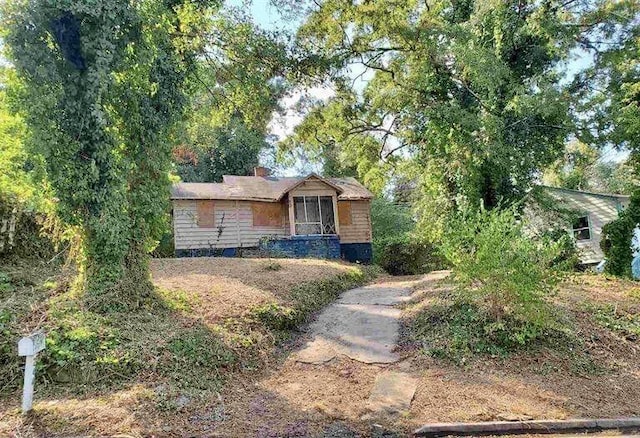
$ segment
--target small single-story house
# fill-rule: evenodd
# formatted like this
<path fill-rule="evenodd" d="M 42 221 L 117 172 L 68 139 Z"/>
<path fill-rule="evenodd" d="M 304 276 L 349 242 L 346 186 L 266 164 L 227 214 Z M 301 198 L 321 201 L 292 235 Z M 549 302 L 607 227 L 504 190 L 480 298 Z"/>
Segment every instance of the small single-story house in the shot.
<path fill-rule="evenodd" d="M 342 258 L 348 261 L 370 263 L 372 256 L 371 243 L 372 239 L 370 205 L 373 194 L 353 178 L 325 178 L 313 173 L 303 177 L 281 177 L 269 176 L 266 168 L 255 168 L 255 176 L 223 176 L 223 183 L 177 183 L 172 189 L 174 243 L 176 257 L 221 255 L 234 257 L 241 249 L 256 249 L 279 256 L 298 257 Z"/>
<path fill-rule="evenodd" d="M 602 234 L 602 229 L 604 225 L 618 218 L 619 213 L 628 206 L 630 197 L 625 195 L 596 193 L 544 186 L 546 192 L 558 202 L 558 206 L 568 210 L 574 211 L 577 217 L 572 224 L 565 224 L 576 240 L 576 244 L 580 252 L 580 263 L 589 265 L 599 263 L 605 258 L 600 245 Z"/>

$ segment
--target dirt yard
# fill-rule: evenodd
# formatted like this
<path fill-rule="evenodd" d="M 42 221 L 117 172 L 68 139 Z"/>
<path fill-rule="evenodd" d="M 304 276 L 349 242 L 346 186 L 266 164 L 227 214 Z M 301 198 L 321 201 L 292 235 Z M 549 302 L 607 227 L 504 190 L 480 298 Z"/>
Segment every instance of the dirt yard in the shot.
<path fill-rule="evenodd" d="M 173 292 L 180 292 L 188 294 L 190 298 L 198 303 L 197 312 L 209 322 L 240 315 L 257 306 L 269 302 L 285 300 L 292 287 L 304 282 L 312 282 L 334 277 L 353 268 L 347 264 L 315 259 L 252 259 L 228 258 L 222 259 L 200 258 L 177 258 L 175 259 L 155 259 L 151 265 L 154 284 L 160 288 Z"/>
<path fill-rule="evenodd" d="M 640 342 L 633 335 L 605 325 L 594 305 L 614 306 L 623 318 L 637 316 L 640 303 L 637 283 L 609 279 L 588 275 L 578 275 L 563 285 L 555 300 L 575 321 L 577 334 L 583 341 L 579 350 L 569 354 L 546 347 L 512 354 L 506 357 L 478 356 L 460 364 L 424 355 L 420 345 L 410 344 L 406 338 L 400 348 L 401 361 L 388 366 L 368 365 L 342 357 L 321 365 L 299 363 L 287 356 L 279 368 L 269 371 L 260 380 L 229 386 L 223 394 L 229 422 L 221 424 L 220 432 L 232 436 L 329 436 L 332 429 L 341 431 L 334 436 L 381 436 L 392 431 L 402 437 L 428 422 L 505 420 L 632 416 L 640 415 Z M 384 369 L 410 374 L 418 379 L 419 383 L 409 411 L 393 415 L 373 415 L 366 405 L 376 378 Z M 424 283 L 415 289 L 411 303 L 404 308 L 405 318 L 438 300 L 451 288 L 444 283 Z M 304 344 L 304 336 L 291 349 L 296 350 Z"/>
<path fill-rule="evenodd" d="M 363 436 L 380 437 L 405 436 L 426 422 L 631 416 L 640 415 L 640 345 L 639 336 L 640 290 L 637 283 L 580 274 L 564 284 L 553 301 L 567 313 L 579 342 L 573 352 L 543 347 L 499 357 L 477 355 L 458 363 L 424 354 L 426 345 L 416 344 L 407 331 L 412 316 L 446 297 L 450 288 L 445 281 L 418 282 L 408 303 L 400 305 L 406 322 L 397 351 L 401 361 L 388 365 L 365 364 L 342 356 L 320 365 L 296 362 L 295 355 L 311 338 L 305 329 L 267 354 L 270 358 L 257 362 L 248 361 L 231 373 L 219 390 L 194 395 L 168 386 L 150 376 L 109 391 L 91 390 L 81 394 L 45 388 L 38 394 L 35 415 L 20 419 L 15 408 L 5 404 L 0 410 L 0 435 L 41 436 L 45 430 L 52 436 L 99 436 L 121 434 L 133 436 L 292 437 L 338 438 Z M 302 279 L 322 280 L 353 269 L 353 265 L 313 260 L 226 260 L 220 265 L 205 259 L 156 260 L 152 266 L 154 283 L 176 301 L 186 300 L 191 317 L 212 324 L 228 324 L 229 318 L 240 321 L 253 306 L 274 301 L 287 301 L 288 291 Z M 419 381 L 410 410 L 390 415 L 372 413 L 367 402 L 378 374 L 391 370 L 409 374 Z M 376 280 L 403 284 L 418 278 L 396 277 Z M 18 399 L 14 396 L 9 403 L 16 407 Z"/>

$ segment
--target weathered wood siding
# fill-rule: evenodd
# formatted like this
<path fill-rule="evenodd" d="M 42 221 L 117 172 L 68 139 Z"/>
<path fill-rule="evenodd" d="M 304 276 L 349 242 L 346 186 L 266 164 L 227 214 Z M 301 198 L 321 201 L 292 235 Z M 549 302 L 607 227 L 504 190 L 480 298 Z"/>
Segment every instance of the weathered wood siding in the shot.
<path fill-rule="evenodd" d="M 309 180 L 304 182 L 300 185 L 290 192 L 291 196 L 336 196 L 336 192 L 335 189 L 321 181 L 313 180 Z"/>
<path fill-rule="evenodd" d="M 213 201 L 214 227 L 208 228 L 198 226 L 198 201 L 192 200 L 174 200 L 173 205 L 173 221 L 175 245 L 175 249 L 222 248 L 257 247 L 260 238 L 267 236 L 289 236 L 288 220 L 283 219 L 282 226 L 253 226 L 253 216 L 252 203 L 248 201 Z M 287 211 L 283 207 L 283 212 Z"/>
<path fill-rule="evenodd" d="M 372 241 L 370 206 L 370 201 L 364 200 L 362 201 L 338 201 L 338 211 L 348 212 L 349 208 L 339 206 L 344 203 L 350 203 L 350 208 L 351 218 L 350 222 L 345 218 L 341 218 L 340 233 L 340 243 L 367 243 Z"/>
<path fill-rule="evenodd" d="M 590 226 L 590 240 L 577 240 L 576 244 L 580 251 L 580 258 L 583 263 L 596 263 L 604 259 L 604 255 L 600 247 L 602 235 L 602 227 L 606 224 L 618 218 L 619 211 L 627 206 L 628 202 L 626 199 L 620 199 L 613 197 L 596 195 L 588 193 L 554 190 L 551 194 L 561 201 L 563 207 L 572 209 L 580 213 L 588 214 Z M 572 227 L 570 223 L 567 228 L 571 231 Z"/>

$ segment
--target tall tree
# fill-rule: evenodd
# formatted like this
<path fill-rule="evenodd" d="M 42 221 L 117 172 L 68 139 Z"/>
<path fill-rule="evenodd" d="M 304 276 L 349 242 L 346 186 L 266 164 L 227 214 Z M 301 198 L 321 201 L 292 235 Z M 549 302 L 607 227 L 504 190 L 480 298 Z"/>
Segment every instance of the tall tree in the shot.
<path fill-rule="evenodd" d="M 596 144 L 613 146 L 631 152 L 626 166 L 633 174 L 630 203 L 617 220 L 606 225 L 603 229 L 603 238 L 601 243 L 607 259 L 606 269 L 610 274 L 632 276 L 631 264 L 634 256 L 631 246 L 634 231 L 640 224 L 640 187 L 638 183 L 640 176 L 640 4 L 636 1 L 605 2 L 616 18 L 606 26 L 600 26 L 596 31 L 588 30 L 584 47 L 595 55 L 595 65 L 576 77 L 571 88 L 580 98 L 575 110 L 582 113 L 583 127 L 581 134 L 583 138 Z M 591 15 L 590 20 L 594 24 L 601 21 L 603 13 Z"/>
<path fill-rule="evenodd" d="M 201 49 L 203 39 L 196 37 L 208 14 L 208 2 L 139 0 L 135 1 L 107 0 L 88 3 L 82 0 L 20 0 L 5 3 L 4 26 L 9 59 L 14 62 L 19 82 L 14 86 L 20 100 L 19 107 L 31 131 L 30 147 L 45 158 L 47 174 L 57 200 L 57 213 L 65 223 L 77 229 L 81 236 L 82 246 L 78 257 L 81 286 L 103 305 L 135 304 L 151 290 L 146 253 L 164 230 L 164 212 L 168 201 L 170 154 L 169 133 L 183 114 L 187 81 L 196 64 L 196 55 Z"/>
<path fill-rule="evenodd" d="M 339 149 L 341 157 L 358 162 L 358 170 L 365 181 L 388 177 L 398 160 L 411 161 L 405 168 L 418 183 L 424 226 L 437 224 L 442 212 L 462 203 L 478 204 L 481 199 L 488 208 L 522 198 L 540 171 L 562 155 L 566 138 L 574 126 L 569 110 L 572 96 L 560 86 L 562 64 L 579 44 L 596 10 L 601 13 L 598 23 L 607 23 L 608 13 L 629 13 L 624 7 L 606 12 L 605 0 L 544 1 L 500 0 L 363 1 L 327 0 L 319 3 L 299 32 L 299 42 L 331 62 L 333 78 L 337 89 L 335 98 L 312 112 L 298 129 L 292 144 L 318 149 L 327 145 Z M 370 76 L 365 86 L 359 87 L 353 76 Z"/>
<path fill-rule="evenodd" d="M 194 119 L 189 131 L 188 142 L 174 147 L 173 155 L 177 173 L 184 182 L 221 182 L 223 175 L 250 175 L 254 167 L 258 165 L 260 153 L 270 146 L 265 139 L 266 132 L 249 127 L 246 122 L 239 117 L 234 117 L 221 126 L 214 125 L 208 120 Z"/>
<path fill-rule="evenodd" d="M 224 10 L 214 16 L 206 50 L 198 64 L 196 90 L 192 97 L 189 117 L 185 126 L 176 140 L 178 144 L 174 150 L 177 174 L 185 181 L 217 182 L 226 174 L 248 174 L 258 162 L 260 154 L 271 145 L 267 142 L 268 124 L 274 112 L 280 111 L 279 100 L 288 90 L 290 83 L 288 78 L 296 68 L 286 33 L 262 30 L 242 11 Z"/>

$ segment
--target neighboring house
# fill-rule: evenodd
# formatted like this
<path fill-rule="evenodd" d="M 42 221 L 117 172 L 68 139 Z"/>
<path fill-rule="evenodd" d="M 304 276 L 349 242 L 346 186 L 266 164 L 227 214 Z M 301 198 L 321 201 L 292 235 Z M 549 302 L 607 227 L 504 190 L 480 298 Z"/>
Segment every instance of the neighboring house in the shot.
<path fill-rule="evenodd" d="M 178 183 L 173 186 L 172 193 L 175 252 L 178 257 L 221 255 L 234 257 L 241 248 L 258 249 L 274 255 L 293 257 L 341 258 L 351 261 L 369 263 L 372 259 L 370 204 L 373 195 L 354 178 L 324 178 L 314 174 L 303 177 L 270 177 L 266 168 L 255 168 L 255 176 L 223 176 L 223 183 Z"/>
<path fill-rule="evenodd" d="M 614 194 L 605 194 L 550 187 L 545 187 L 547 193 L 557 200 L 562 208 L 572 210 L 576 213 L 577 217 L 573 224 L 567 224 L 575 239 L 580 252 L 580 261 L 584 264 L 597 264 L 605 258 L 600 245 L 603 226 L 608 223 L 618 218 L 619 212 L 629 205 L 629 196 Z"/>

